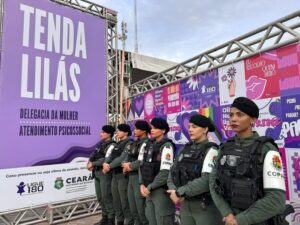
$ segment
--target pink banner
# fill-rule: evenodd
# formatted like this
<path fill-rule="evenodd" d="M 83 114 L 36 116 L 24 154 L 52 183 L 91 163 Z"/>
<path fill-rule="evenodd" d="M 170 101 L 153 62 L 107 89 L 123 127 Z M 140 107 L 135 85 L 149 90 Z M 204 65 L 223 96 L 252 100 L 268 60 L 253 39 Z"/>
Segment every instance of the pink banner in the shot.
<path fill-rule="evenodd" d="M 173 113 L 179 112 L 181 111 L 180 104 L 180 86 L 179 82 L 174 82 L 176 83 L 166 86 L 165 88 L 167 96 L 167 112 L 168 114 Z"/>
<path fill-rule="evenodd" d="M 285 181 L 286 191 L 286 199 L 289 200 L 290 200 L 289 191 L 288 177 L 287 166 L 286 155 L 285 150 L 284 148 L 280 148 L 280 153 L 282 161 L 283 168 L 284 172 Z"/>
<path fill-rule="evenodd" d="M 155 108 L 154 107 L 154 91 L 149 91 L 151 92 L 147 92 L 144 96 L 144 113 L 145 119 L 149 120 L 149 119 L 154 117 Z"/>
<path fill-rule="evenodd" d="M 292 45 L 277 49 L 278 61 L 278 72 L 280 80 L 279 81 L 280 88 L 281 94 L 282 96 L 293 95 L 293 94 L 300 93 L 300 46 L 299 44 L 297 45 Z"/>
<path fill-rule="evenodd" d="M 251 99 L 262 99 L 267 98 L 276 97 L 280 95 L 279 84 L 279 78 L 277 66 L 277 56 L 276 51 L 271 51 L 260 55 L 254 56 L 245 60 L 245 74 L 246 80 L 247 96 Z"/>

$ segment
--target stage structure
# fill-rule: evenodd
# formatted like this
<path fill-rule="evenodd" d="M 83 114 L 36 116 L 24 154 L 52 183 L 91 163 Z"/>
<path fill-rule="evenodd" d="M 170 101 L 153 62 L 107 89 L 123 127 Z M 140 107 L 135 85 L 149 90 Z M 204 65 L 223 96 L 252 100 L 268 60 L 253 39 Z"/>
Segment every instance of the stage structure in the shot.
<path fill-rule="evenodd" d="M 119 114 L 119 94 L 118 59 L 117 42 L 118 38 L 117 29 L 117 12 L 86 0 L 48 0 L 62 7 L 73 8 L 74 12 L 77 10 L 104 19 L 106 30 L 105 34 L 106 52 L 106 82 L 107 95 L 106 108 L 107 110 L 106 121 L 114 124 L 118 122 Z M 0 224 L 6 225 L 13 224 L 36 224 L 42 222 L 49 222 L 50 224 L 54 224 L 99 213 L 101 210 L 94 195 L 83 198 L 79 198 L 75 200 L 67 200 L 63 202 L 59 202 L 33 206 L 15 210 L 0 212 Z M 2 60 L 3 48 L 3 33 L 5 9 L 4 7 L 6 2 L 12 0 L 0 0 L 0 40 L 1 58 Z M 0 81 L 0 90 L 2 84 Z M 95 30 L 99 27 L 94 27 Z M 101 85 L 99 88 L 103 88 Z"/>
<path fill-rule="evenodd" d="M 135 122 L 140 119 L 150 121 L 154 117 L 164 118 L 171 128 L 167 135 L 177 146 L 177 150 L 190 141 L 188 129 L 189 120 L 192 115 L 199 114 L 209 117 L 215 124 L 218 132 L 209 132 L 208 136 L 209 140 L 219 144 L 231 138 L 235 135 L 230 126 L 229 121 L 230 106 L 235 98 L 242 96 L 252 99 L 259 106 L 260 114 L 253 127 L 260 136 L 271 136 L 278 145 L 281 157 L 278 167 L 273 166 L 278 169 L 278 176 L 285 176 L 286 202 L 294 206 L 296 212 L 286 218 L 290 225 L 298 225 L 300 221 L 300 136 L 300 10 L 292 14 L 232 40 L 163 71 L 132 84 L 129 88 L 130 96 L 127 100 L 126 107 L 127 122 L 133 127 Z M 267 174 L 275 181 L 278 177 Z"/>
<path fill-rule="evenodd" d="M 233 63 L 252 56 L 258 54 L 283 46 L 297 42 L 299 43 L 300 11 L 296 12 L 257 29 L 223 44 L 202 53 L 177 65 L 132 84 L 129 88 L 129 96 L 131 97 L 173 82 L 202 72 L 209 71 L 213 69 Z"/>

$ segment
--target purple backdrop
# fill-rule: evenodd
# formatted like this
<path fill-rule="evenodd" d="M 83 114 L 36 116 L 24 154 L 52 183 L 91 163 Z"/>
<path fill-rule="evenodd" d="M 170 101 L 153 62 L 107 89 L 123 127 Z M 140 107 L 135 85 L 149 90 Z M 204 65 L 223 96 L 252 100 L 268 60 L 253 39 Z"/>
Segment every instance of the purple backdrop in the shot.
<path fill-rule="evenodd" d="M 1 156 L 0 168 L 9 168 L 67 162 L 78 156 L 87 156 L 99 138 L 99 130 L 106 121 L 106 72 L 105 20 L 46 0 L 29 0 L 19 1 L 5 1 L 3 44 L 3 53 L 1 57 L 0 96 L 0 152 Z M 50 135 L 32 135 L 28 133 L 27 127 L 43 127 L 52 128 Z M 46 114 L 45 118 L 32 117 L 33 109 L 43 109 Z M 74 127 L 84 127 L 82 134 L 75 132 L 63 133 L 61 128 L 72 127 L 71 129 L 80 129 Z M 60 112 L 69 112 L 72 118 L 60 118 Z M 47 66 L 49 62 L 49 73 L 47 73 Z M 58 117 L 50 118 L 57 113 Z M 54 132 L 55 126 L 58 133 Z"/>
<path fill-rule="evenodd" d="M 298 94 L 299 95 L 294 95 L 286 96 L 282 97 L 282 123 L 281 138 L 285 138 L 285 147 L 288 148 L 299 148 L 300 146 L 300 95 Z"/>

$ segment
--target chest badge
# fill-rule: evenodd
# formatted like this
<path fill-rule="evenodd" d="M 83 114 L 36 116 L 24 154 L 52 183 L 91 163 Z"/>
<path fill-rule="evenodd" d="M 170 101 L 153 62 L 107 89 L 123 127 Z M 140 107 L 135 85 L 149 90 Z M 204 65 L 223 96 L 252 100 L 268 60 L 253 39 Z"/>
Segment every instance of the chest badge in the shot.
<path fill-rule="evenodd" d="M 226 161 L 226 156 L 225 155 L 221 158 L 220 163 L 222 165 L 224 165 Z"/>
<path fill-rule="evenodd" d="M 237 166 L 237 162 L 239 157 L 231 155 L 230 154 L 227 158 L 227 164 L 232 167 Z"/>
<path fill-rule="evenodd" d="M 178 159 L 179 163 L 183 158 L 183 154 L 180 154 Z"/>

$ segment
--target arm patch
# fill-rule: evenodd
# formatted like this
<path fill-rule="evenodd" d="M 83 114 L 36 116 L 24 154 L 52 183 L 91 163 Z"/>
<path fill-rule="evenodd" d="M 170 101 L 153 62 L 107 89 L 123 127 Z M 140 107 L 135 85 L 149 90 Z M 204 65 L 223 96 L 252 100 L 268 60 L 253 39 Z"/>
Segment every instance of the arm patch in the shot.
<path fill-rule="evenodd" d="M 215 165 L 215 159 L 217 158 L 218 154 L 218 150 L 214 149 L 215 148 L 210 148 L 207 152 L 207 153 L 204 160 L 202 168 L 202 173 L 211 173 L 212 170 Z"/>
<path fill-rule="evenodd" d="M 110 157 L 111 154 L 113 149 L 114 149 L 115 146 L 114 145 L 110 145 L 107 150 L 105 157 L 106 158 Z"/>
<path fill-rule="evenodd" d="M 165 146 L 162 150 L 161 157 L 161 161 L 160 170 L 170 170 L 171 167 L 173 163 L 174 154 L 173 153 L 173 148 L 170 146 Z"/>
<path fill-rule="evenodd" d="M 139 161 L 143 161 L 144 154 L 145 150 L 146 143 L 143 143 L 140 148 L 139 151 L 138 159 Z"/>
<path fill-rule="evenodd" d="M 264 159 L 263 170 L 263 185 L 264 189 L 277 189 L 281 190 L 286 191 L 285 187 L 285 183 L 284 176 L 282 160 L 278 151 L 277 151 L 272 150 L 268 151 Z"/>

